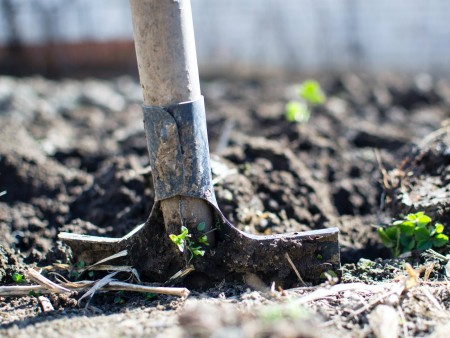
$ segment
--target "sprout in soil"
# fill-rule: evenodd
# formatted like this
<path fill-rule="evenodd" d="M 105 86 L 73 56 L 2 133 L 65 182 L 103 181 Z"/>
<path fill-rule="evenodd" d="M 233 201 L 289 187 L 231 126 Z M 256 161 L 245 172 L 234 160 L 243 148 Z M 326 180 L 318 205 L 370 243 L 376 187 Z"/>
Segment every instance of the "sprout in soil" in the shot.
<path fill-rule="evenodd" d="M 24 282 L 23 275 L 17 272 L 14 272 L 12 276 L 12 280 L 16 283 L 20 283 Z"/>
<path fill-rule="evenodd" d="M 201 245 L 209 245 L 208 240 L 206 234 L 202 234 L 197 240 L 198 243 L 196 245 L 191 239 L 191 234 L 189 234 L 189 230 L 184 226 L 180 227 L 182 231 L 180 235 L 170 234 L 169 237 L 172 242 L 177 245 L 178 249 L 182 252 L 186 249 L 190 252 L 190 257 L 189 261 L 191 261 L 194 257 L 201 256 L 205 255 L 205 251 Z M 204 230 L 206 225 L 205 222 L 202 222 L 197 225 L 197 229 L 200 231 Z"/>
<path fill-rule="evenodd" d="M 288 102 L 285 106 L 285 117 L 287 121 L 292 122 L 303 123 L 307 123 L 311 117 L 311 113 L 310 106 L 319 105 L 325 103 L 326 97 L 320 86 L 318 82 L 314 80 L 306 80 L 298 86 L 298 90 L 299 100 L 293 100 Z"/>
<path fill-rule="evenodd" d="M 378 233 L 380 238 L 384 245 L 391 250 L 393 256 L 397 258 L 400 254 L 414 250 L 424 250 L 443 247 L 447 244 L 449 239 L 447 235 L 443 234 L 444 225 L 440 223 L 431 224 L 432 219 L 423 212 L 414 213 L 408 214 L 404 219 L 395 221 L 390 225 L 386 227 L 378 227 Z"/>

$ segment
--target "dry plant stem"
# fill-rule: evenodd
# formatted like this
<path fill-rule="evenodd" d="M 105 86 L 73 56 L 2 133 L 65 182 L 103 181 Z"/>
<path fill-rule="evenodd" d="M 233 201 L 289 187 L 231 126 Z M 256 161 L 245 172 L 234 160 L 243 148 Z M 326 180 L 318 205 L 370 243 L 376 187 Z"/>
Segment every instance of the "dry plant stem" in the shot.
<path fill-rule="evenodd" d="M 159 294 L 164 294 L 182 297 L 187 297 L 191 292 L 186 288 L 158 287 L 130 284 L 116 281 L 112 281 L 98 290 L 104 291 L 124 291 Z M 25 286 L 6 286 L 0 287 L 0 297 L 28 296 L 30 292 L 45 294 L 56 293 L 41 285 L 27 285 Z M 83 281 L 75 283 L 68 283 L 63 285 L 70 291 L 78 291 L 91 288 L 95 282 L 91 281 Z"/>
<path fill-rule="evenodd" d="M 60 293 L 71 292 L 68 289 L 51 281 L 33 269 L 30 268 L 25 271 L 26 276 L 30 279 L 36 282 L 48 290 L 55 293 Z"/>
<path fill-rule="evenodd" d="M 146 293 L 163 294 L 177 296 L 185 298 L 189 296 L 190 292 L 187 288 L 167 287 L 153 287 L 141 285 L 132 284 L 116 281 L 110 283 L 104 288 L 105 290 L 124 291 L 137 292 Z"/>
<path fill-rule="evenodd" d="M 136 52 L 140 79 L 145 105 L 164 106 L 200 99 L 201 95 L 190 0 L 171 1 L 167 0 L 130 0 Z M 162 210 L 167 231 L 172 232 L 174 228 L 179 230 L 180 224 L 192 228 L 201 222 L 206 222 L 205 233 L 213 228 L 213 214 L 210 206 L 204 200 L 188 197 L 176 197 L 161 201 Z M 209 234 L 207 239 L 213 243 L 213 234 Z"/>
<path fill-rule="evenodd" d="M 295 266 L 288 253 L 286 253 L 285 256 L 287 260 L 291 266 L 300 282 L 305 286 L 306 284 L 302 278 L 298 270 Z"/>
<path fill-rule="evenodd" d="M 341 284 L 335 285 L 329 288 L 310 288 L 312 289 L 316 289 L 315 291 L 299 298 L 298 301 L 301 304 L 307 303 L 313 301 L 320 299 L 326 298 L 330 296 L 335 295 L 341 292 L 350 291 L 356 291 L 356 290 L 368 292 L 373 293 L 384 291 L 386 287 L 387 287 L 393 284 L 381 285 L 369 285 L 362 283 L 352 283 L 348 284 Z M 285 290 L 290 293 L 298 290 L 306 290 L 309 288 L 300 288 L 296 289 Z"/>
<path fill-rule="evenodd" d="M 24 286 L 4 286 L 0 287 L 0 297 L 4 297 L 27 296 L 28 295 L 32 292 L 43 294 L 49 294 L 54 292 L 40 285 L 26 285 Z"/>

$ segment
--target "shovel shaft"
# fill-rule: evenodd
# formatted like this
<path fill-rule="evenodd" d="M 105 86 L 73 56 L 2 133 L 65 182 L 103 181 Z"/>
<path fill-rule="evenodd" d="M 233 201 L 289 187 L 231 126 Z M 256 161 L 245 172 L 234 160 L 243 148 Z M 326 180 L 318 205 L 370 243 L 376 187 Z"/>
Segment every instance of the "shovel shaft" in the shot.
<path fill-rule="evenodd" d="M 167 106 L 184 102 L 198 100 L 201 96 L 190 0 L 130 0 L 132 18 L 136 52 L 141 86 L 145 105 L 154 106 Z M 161 201 L 161 206 L 167 233 L 179 233 L 181 223 L 191 228 L 202 222 L 206 223 L 205 232 L 213 227 L 213 213 L 208 204 L 201 199 L 180 196 Z M 210 243 L 214 242 L 213 234 L 208 235 Z M 165 180 L 164 176 L 158 179 Z"/>
<path fill-rule="evenodd" d="M 190 0 L 130 0 L 135 44 L 140 79 L 145 105 L 165 106 L 198 99 L 201 95 L 200 88 L 193 26 Z"/>

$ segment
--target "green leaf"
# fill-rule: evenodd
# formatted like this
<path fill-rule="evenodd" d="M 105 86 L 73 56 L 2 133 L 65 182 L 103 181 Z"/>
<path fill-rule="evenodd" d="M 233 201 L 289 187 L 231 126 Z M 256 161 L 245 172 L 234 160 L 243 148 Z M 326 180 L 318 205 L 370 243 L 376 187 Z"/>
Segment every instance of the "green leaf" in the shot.
<path fill-rule="evenodd" d="M 23 280 L 23 275 L 17 272 L 14 272 L 12 276 L 13 281 L 16 283 L 21 283 L 25 280 Z"/>
<path fill-rule="evenodd" d="M 193 247 L 191 248 L 191 252 L 192 252 L 194 256 L 204 256 L 205 252 L 205 250 L 201 250 L 203 249 L 199 246 L 200 247 Z"/>
<path fill-rule="evenodd" d="M 407 234 L 401 234 L 400 237 L 401 250 L 402 252 L 406 252 L 411 251 L 414 247 L 416 243 L 414 237 L 406 235 Z"/>
<path fill-rule="evenodd" d="M 414 235 L 416 240 L 419 242 L 424 241 L 428 241 L 431 237 L 429 230 L 426 228 L 421 226 L 417 226 L 414 231 Z"/>
<path fill-rule="evenodd" d="M 398 240 L 400 235 L 400 229 L 397 227 L 388 227 L 384 229 L 387 235 L 393 242 L 397 243 Z"/>
<path fill-rule="evenodd" d="M 182 252 L 184 252 L 185 244 L 185 235 L 181 234 L 180 235 L 170 234 L 169 237 L 172 242 L 177 245 L 178 249 Z"/>
<path fill-rule="evenodd" d="M 317 81 L 313 80 L 305 80 L 299 87 L 299 96 L 303 99 L 309 103 L 313 105 L 323 104 L 325 101 L 326 97 L 321 88 L 319 83 Z"/>
<path fill-rule="evenodd" d="M 199 237 L 198 242 L 205 245 L 209 246 L 209 244 L 208 239 L 206 235 L 201 235 L 203 236 Z"/>
<path fill-rule="evenodd" d="M 197 226 L 197 230 L 200 231 L 204 231 L 206 226 L 206 223 L 204 222 L 200 222 Z"/>
<path fill-rule="evenodd" d="M 89 277 L 92 278 L 94 277 L 94 271 L 89 271 L 88 274 Z"/>
<path fill-rule="evenodd" d="M 395 242 L 387 235 L 385 229 L 381 227 L 377 228 L 378 234 L 382 242 L 387 248 L 391 248 L 395 246 Z"/>
<path fill-rule="evenodd" d="M 306 104 L 296 101 L 290 101 L 286 104 L 285 109 L 285 117 L 287 121 L 292 122 L 302 123 L 306 123 L 309 121 L 311 114 Z"/>
<path fill-rule="evenodd" d="M 77 268 L 80 269 L 84 268 L 86 264 L 85 263 L 83 260 L 80 260 L 77 264 Z"/>
<path fill-rule="evenodd" d="M 448 243 L 449 239 L 447 235 L 443 234 L 438 234 L 433 237 L 432 242 L 433 246 L 437 247 L 441 247 L 446 245 Z"/>
<path fill-rule="evenodd" d="M 440 223 L 436 223 L 435 226 L 435 233 L 440 234 L 442 233 L 444 229 L 444 225 Z"/>
<path fill-rule="evenodd" d="M 148 292 L 144 294 L 145 301 L 146 300 L 150 300 L 156 297 L 156 294 Z"/>
<path fill-rule="evenodd" d="M 184 226 L 182 226 L 181 229 L 182 231 L 180 235 L 179 234 L 180 238 L 184 239 L 188 236 L 189 230 Z"/>
<path fill-rule="evenodd" d="M 410 221 L 404 221 L 400 223 L 399 222 L 398 227 L 399 227 L 401 232 L 409 236 L 412 236 L 414 233 L 415 226 L 414 222 Z"/>
<path fill-rule="evenodd" d="M 433 245 L 431 241 L 427 240 L 423 241 L 418 241 L 417 244 L 417 250 L 426 250 L 431 249 L 432 245 Z"/>
<path fill-rule="evenodd" d="M 411 213 L 406 216 L 407 221 L 408 220 L 415 221 L 419 218 L 424 215 L 424 212 L 418 212 L 413 214 Z"/>
<path fill-rule="evenodd" d="M 425 226 L 431 222 L 431 218 L 428 216 L 424 214 L 425 215 L 420 215 L 417 219 L 417 224 L 420 226 Z"/>
<path fill-rule="evenodd" d="M 33 297 L 39 297 L 41 295 L 40 292 L 36 292 L 33 290 L 32 290 L 28 292 L 28 296 Z"/>

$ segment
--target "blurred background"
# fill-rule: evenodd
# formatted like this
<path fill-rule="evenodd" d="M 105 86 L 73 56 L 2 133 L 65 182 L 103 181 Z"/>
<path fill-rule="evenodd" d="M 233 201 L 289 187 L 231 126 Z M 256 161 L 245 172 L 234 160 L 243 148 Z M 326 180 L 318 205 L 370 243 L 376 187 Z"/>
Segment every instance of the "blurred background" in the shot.
<path fill-rule="evenodd" d="M 276 71 L 315 74 L 325 72 L 361 71 L 372 73 L 391 71 L 406 73 L 448 74 L 450 70 L 450 2 L 445 0 L 412 1 L 408 0 L 379 0 L 375 1 L 349 0 L 192 0 L 198 59 L 202 73 L 228 71 L 248 73 L 263 73 Z M 15 75 L 41 74 L 48 77 L 83 76 L 112 76 L 125 73 L 136 74 L 137 70 L 135 60 L 128 0 L 0 0 L 0 73 Z"/>

